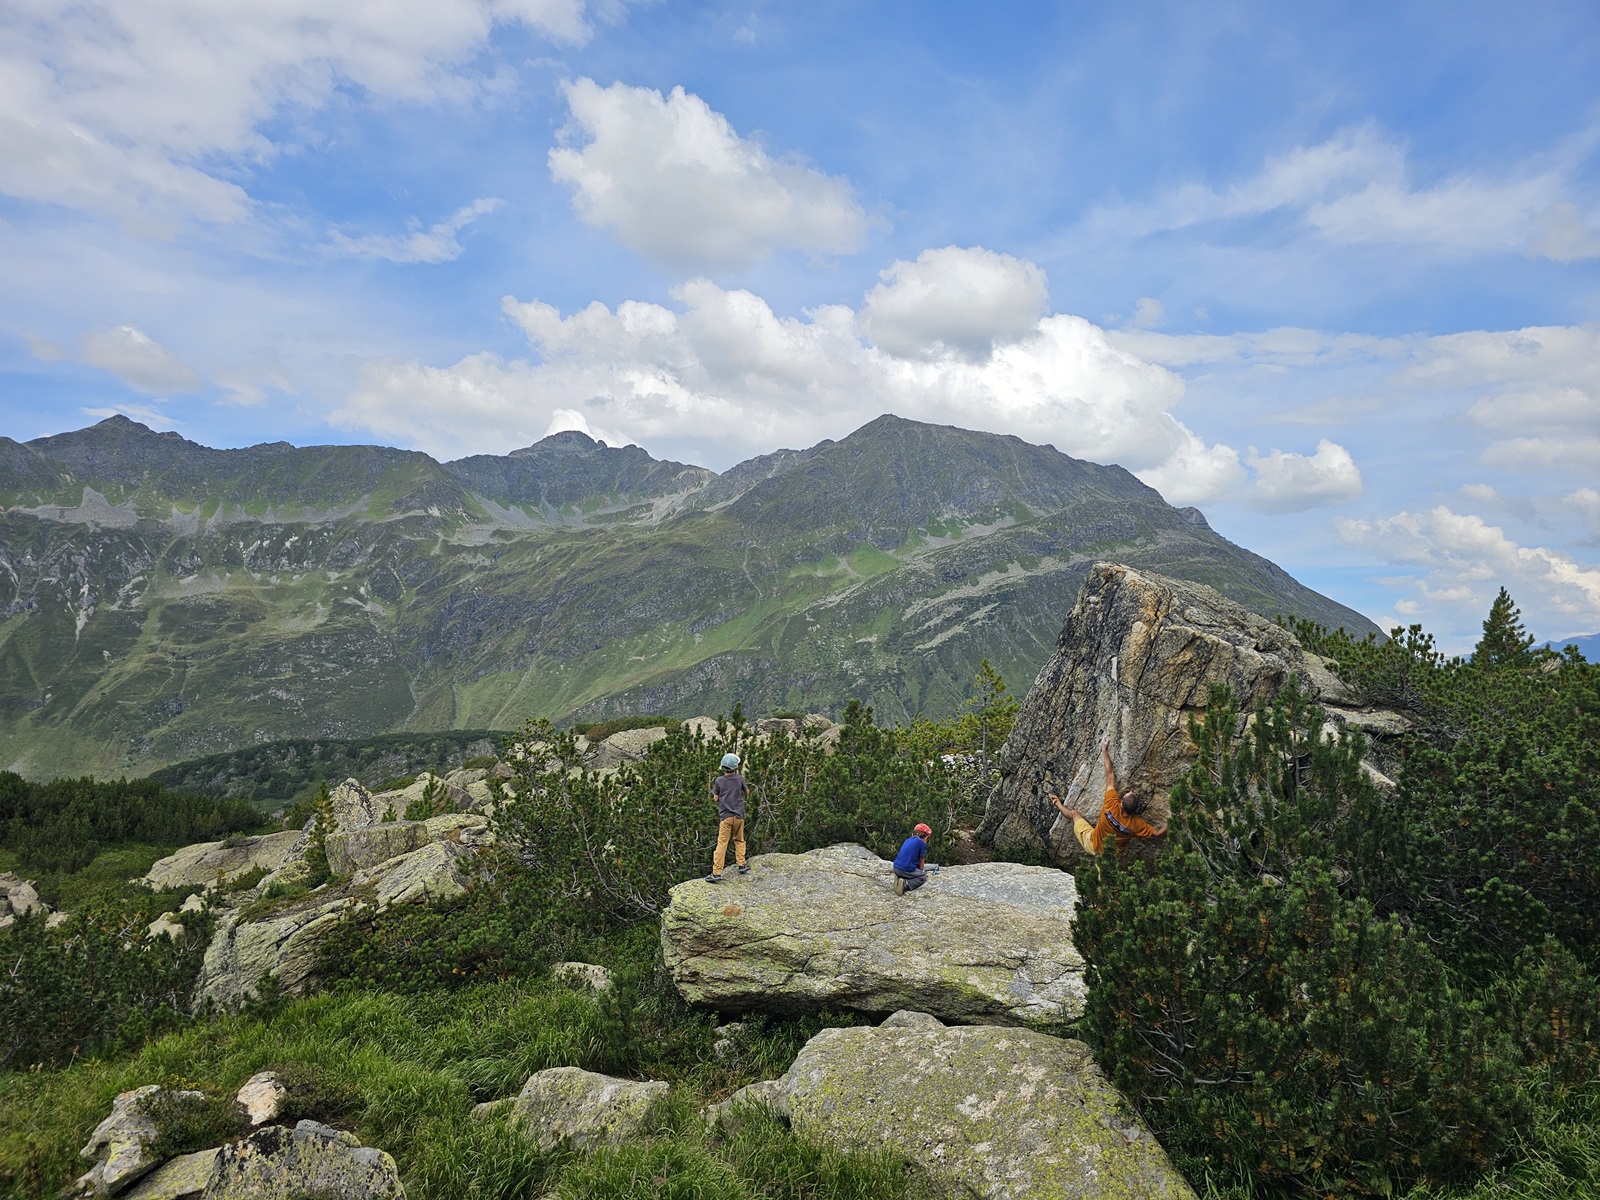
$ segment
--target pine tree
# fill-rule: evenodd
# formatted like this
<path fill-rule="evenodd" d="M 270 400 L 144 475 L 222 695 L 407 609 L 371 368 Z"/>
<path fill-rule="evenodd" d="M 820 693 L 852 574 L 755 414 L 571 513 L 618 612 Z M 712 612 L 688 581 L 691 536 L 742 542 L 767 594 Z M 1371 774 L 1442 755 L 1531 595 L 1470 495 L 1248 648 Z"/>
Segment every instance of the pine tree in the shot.
<path fill-rule="evenodd" d="M 1535 639 L 1524 629 L 1520 612 L 1505 588 L 1501 587 L 1487 617 L 1483 623 L 1483 635 L 1474 650 L 1473 661 L 1475 665 L 1491 667 L 1526 667 L 1536 659 L 1532 649 Z"/>

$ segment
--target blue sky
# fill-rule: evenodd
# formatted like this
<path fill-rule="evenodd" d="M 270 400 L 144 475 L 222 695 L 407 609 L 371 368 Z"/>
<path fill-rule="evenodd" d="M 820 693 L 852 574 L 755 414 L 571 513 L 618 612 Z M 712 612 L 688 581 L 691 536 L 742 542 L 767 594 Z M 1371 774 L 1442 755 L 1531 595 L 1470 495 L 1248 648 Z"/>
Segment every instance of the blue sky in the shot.
<path fill-rule="evenodd" d="M 382 441 L 446 457 L 511 450 L 564 427 L 720 469 L 752 454 L 843 435 L 882 411 L 1018 435 L 1133 470 L 1175 503 L 1199 505 L 1218 530 L 1383 624 L 1421 622 L 1452 650 L 1469 648 L 1498 586 L 1508 587 L 1541 638 L 1600 631 L 1600 12 L 1593 4 L 1191 5 L 694 4 L 575 0 L 382 0 L 332 7 L 307 0 L 10 1 L 0 12 L 0 432 L 23 441 L 121 412 L 211 445 Z"/>

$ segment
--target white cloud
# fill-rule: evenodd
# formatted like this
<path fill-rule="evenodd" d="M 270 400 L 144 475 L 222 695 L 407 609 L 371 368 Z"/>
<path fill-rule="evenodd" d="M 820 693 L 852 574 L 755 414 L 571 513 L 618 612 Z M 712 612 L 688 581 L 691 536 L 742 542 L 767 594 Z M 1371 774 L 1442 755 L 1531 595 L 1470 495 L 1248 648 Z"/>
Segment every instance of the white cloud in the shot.
<path fill-rule="evenodd" d="M 1151 202 L 1100 207 L 1084 220 L 1084 233 L 1101 238 L 1140 237 L 1212 222 L 1253 218 L 1276 212 L 1296 213 L 1304 226 L 1336 244 L 1408 245 L 1450 253 L 1516 253 L 1568 262 L 1600 256 L 1600 212 L 1580 208 L 1571 176 L 1593 141 L 1591 133 L 1539 161 L 1531 161 L 1501 175 L 1463 173 L 1421 184 L 1412 179 L 1405 146 L 1371 125 L 1342 131 L 1322 144 L 1297 147 L 1268 159 L 1256 174 L 1221 188 L 1190 182 Z"/>
<path fill-rule="evenodd" d="M 897 261 L 879 275 L 882 282 L 867 293 L 859 318 L 860 329 L 878 348 L 902 358 L 927 358 L 953 352 L 975 360 L 988 358 L 997 344 L 1015 342 L 1034 331 L 1049 302 L 1046 274 L 1035 264 L 985 249 L 950 247 L 922 251 L 915 262 Z"/>
<path fill-rule="evenodd" d="M 83 337 L 82 360 L 109 372 L 133 388 L 148 393 L 181 393 L 198 391 L 204 384 L 198 374 L 137 328 L 125 325 L 94 332 Z"/>
<path fill-rule="evenodd" d="M 459 257 L 463 248 L 455 235 L 479 217 L 498 210 L 505 203 L 497 198 L 481 198 L 457 210 L 450 218 L 423 230 L 418 222 L 413 221 L 411 232 L 397 236 L 370 235 L 352 239 L 336 229 L 330 233 L 330 241 L 340 252 L 356 257 L 383 259 L 398 263 L 423 263 L 434 264 L 451 261 Z"/>
<path fill-rule="evenodd" d="M 125 416 L 158 431 L 174 430 L 178 425 L 170 416 L 160 409 L 145 405 L 134 404 L 111 407 L 84 407 L 79 410 L 86 416 L 101 420 L 120 415 Z"/>
<path fill-rule="evenodd" d="M 1136 303 L 1135 312 L 1132 319 L 1133 326 L 1139 329 L 1151 329 L 1161 324 L 1165 318 L 1165 308 L 1160 300 L 1149 297 L 1140 297 Z"/>
<path fill-rule="evenodd" d="M 637 443 L 724 467 L 749 454 L 843 436 L 880 413 L 1017 435 L 1090 460 L 1124 465 L 1178 504 L 1208 501 L 1238 486 L 1246 475 L 1233 448 L 1206 443 L 1171 413 L 1184 390 L 1177 376 L 1110 345 L 1103 330 L 1074 315 L 1047 315 L 979 360 L 938 352 L 951 330 L 932 320 L 922 329 L 928 343 L 915 345 L 908 321 L 893 327 L 904 340 L 892 355 L 858 337 L 859 315 L 844 305 L 823 306 L 796 317 L 777 316 L 760 296 L 695 278 L 674 291 L 675 307 L 627 301 L 613 310 L 597 302 L 565 317 L 550 304 L 506 298 L 503 311 L 527 334 L 539 361 L 508 361 L 491 354 L 475 354 L 447 367 L 395 361 L 371 362 L 333 420 L 448 455 L 510 449 L 560 417 L 610 431 L 605 440 Z"/>
<path fill-rule="evenodd" d="M 1342 520 L 1336 524 L 1343 539 L 1389 562 L 1425 567 L 1428 573 L 1419 583 L 1419 592 L 1433 603 L 1475 607 L 1485 613 L 1498 588 L 1504 586 L 1517 600 L 1531 629 L 1600 624 L 1600 567 L 1584 564 L 1561 550 L 1520 545 L 1480 517 L 1457 513 L 1442 504 L 1424 512 L 1402 512 L 1378 521 Z"/>
<path fill-rule="evenodd" d="M 276 149 L 260 127 L 275 112 L 319 107 L 336 88 L 352 87 L 382 98 L 426 102 L 469 99 L 481 86 L 465 65 L 498 24 L 521 23 L 554 40 L 581 44 L 591 34 L 584 0 L 376 0 L 362 4 L 328 4 L 312 0 L 244 0 L 238 3 L 113 3 L 108 0 L 13 0 L 0 8 L 0 193 L 148 224 L 192 219 L 234 222 L 247 215 L 251 201 L 230 172 L 272 155 Z"/>
<path fill-rule="evenodd" d="M 1322 438 L 1312 456 L 1306 456 L 1274 449 L 1265 456 L 1257 455 L 1252 447 L 1245 460 L 1257 472 L 1257 480 L 1246 501 L 1259 510 L 1278 513 L 1300 512 L 1314 507 L 1341 504 L 1359 497 L 1363 491 L 1362 477 L 1349 452 L 1343 446 Z"/>
<path fill-rule="evenodd" d="M 570 136 L 584 140 L 581 148 L 560 145 L 548 154 L 552 177 L 573 187 L 573 205 L 580 218 L 645 256 L 690 270 L 748 266 L 783 248 L 834 254 L 855 251 L 865 236 L 867 220 L 848 183 L 797 162 L 772 158 L 758 142 L 740 137 L 724 116 L 679 86 L 669 94 L 617 83 L 604 89 L 590 79 L 580 79 L 565 88 L 571 115 Z"/>
<path fill-rule="evenodd" d="M 1591 487 L 1582 487 L 1564 496 L 1561 501 L 1564 507 L 1578 515 L 1586 524 L 1592 534 L 1600 535 L 1600 492 Z"/>

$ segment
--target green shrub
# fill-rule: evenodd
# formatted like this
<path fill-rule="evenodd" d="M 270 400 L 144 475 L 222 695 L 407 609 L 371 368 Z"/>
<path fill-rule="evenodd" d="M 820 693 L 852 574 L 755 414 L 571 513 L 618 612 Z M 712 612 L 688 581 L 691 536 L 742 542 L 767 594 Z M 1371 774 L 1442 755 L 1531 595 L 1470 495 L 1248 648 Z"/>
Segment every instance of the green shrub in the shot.
<path fill-rule="evenodd" d="M 0 1069 L 61 1065 L 81 1057 L 112 1054 L 189 1020 L 190 999 L 213 924 L 209 916 L 185 915 L 185 933 L 177 939 L 146 937 L 147 912 L 128 902 L 103 901 L 81 910 L 56 929 L 48 929 L 42 916 L 21 916 L 0 938 L 6 965 L 0 972 Z"/>
<path fill-rule="evenodd" d="M 682 725 L 678 720 L 657 715 L 635 714 L 611 718 L 582 727 L 574 726 L 573 732 L 582 734 L 591 742 L 601 741 L 615 733 L 639 729 L 665 727 L 670 731 Z"/>
<path fill-rule="evenodd" d="M 183 1090 L 167 1088 L 142 1099 L 140 1109 L 157 1128 L 157 1136 L 146 1151 L 151 1159 L 158 1161 L 218 1146 L 238 1139 L 248 1133 L 248 1119 L 232 1096 L 220 1097 L 202 1092 L 200 1096 L 185 1095 Z"/>
<path fill-rule="evenodd" d="M 937 758 L 904 753 L 899 732 L 874 725 L 871 709 L 851 703 L 833 753 L 814 737 L 777 734 L 762 742 L 741 740 L 738 722 L 726 723 L 711 737 L 681 727 L 651 745 L 643 760 L 607 775 L 583 771 L 572 732 L 559 733 L 547 722 L 530 722 L 517 744 L 537 749 L 514 760 L 517 798 L 499 809 L 494 822 L 499 841 L 516 854 L 551 910 L 587 929 L 656 915 L 665 904 L 670 886 L 703 873 L 710 863 L 718 823 L 708 790 L 723 753 L 739 751 L 750 790 L 746 808 L 746 839 L 752 853 L 803 851 L 841 841 L 859 841 L 882 855 L 892 855 L 917 821 L 934 825 L 933 854 L 939 856 L 963 811 L 957 777 Z"/>

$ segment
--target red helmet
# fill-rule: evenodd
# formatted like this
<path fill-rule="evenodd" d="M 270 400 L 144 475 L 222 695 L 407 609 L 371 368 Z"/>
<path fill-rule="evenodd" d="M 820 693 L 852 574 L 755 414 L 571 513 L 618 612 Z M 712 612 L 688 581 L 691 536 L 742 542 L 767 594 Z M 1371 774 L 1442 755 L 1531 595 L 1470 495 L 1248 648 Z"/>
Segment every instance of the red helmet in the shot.
<path fill-rule="evenodd" d="M 930 827 L 923 823 L 919 823 L 914 828 L 914 833 L 926 837 L 931 835 L 932 831 Z"/>

